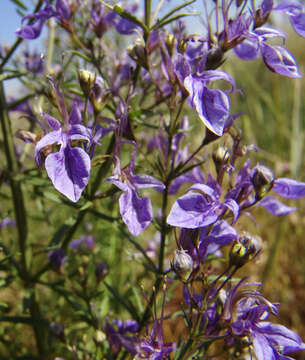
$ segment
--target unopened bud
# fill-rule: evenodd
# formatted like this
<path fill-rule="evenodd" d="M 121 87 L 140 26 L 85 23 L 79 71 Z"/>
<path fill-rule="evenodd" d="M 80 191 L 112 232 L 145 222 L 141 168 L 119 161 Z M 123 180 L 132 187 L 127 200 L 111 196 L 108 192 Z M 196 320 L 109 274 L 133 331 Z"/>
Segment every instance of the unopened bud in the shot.
<path fill-rule="evenodd" d="M 64 330 L 61 324 L 60 324 L 56 322 L 52 322 L 50 325 L 51 331 L 53 334 L 53 335 L 57 337 L 60 341 L 65 342 L 65 337 Z"/>
<path fill-rule="evenodd" d="M 267 192 L 270 191 L 273 185 L 274 180 L 274 176 L 270 169 L 262 165 L 258 164 L 253 170 L 252 177 L 251 179 L 256 193 L 256 196 L 258 200 L 264 197 Z"/>
<path fill-rule="evenodd" d="M 224 61 L 223 59 L 224 53 L 222 49 L 217 47 L 218 48 L 214 48 L 209 51 L 206 62 L 206 67 L 205 65 L 206 70 L 215 69 L 220 66 L 223 62 Z"/>
<path fill-rule="evenodd" d="M 184 54 L 187 48 L 187 41 L 183 40 L 179 41 L 177 49 L 179 53 Z"/>
<path fill-rule="evenodd" d="M 172 268 L 178 276 L 182 281 L 186 281 L 189 277 L 193 270 L 193 260 L 191 256 L 187 254 L 185 250 L 176 250 L 173 261 L 172 262 Z"/>
<path fill-rule="evenodd" d="M 261 243 L 260 238 L 254 236 L 246 232 L 245 232 L 238 242 L 232 246 L 230 253 L 230 265 L 234 265 L 239 268 L 249 261 L 255 258 L 261 249 Z"/>
<path fill-rule="evenodd" d="M 226 147 L 220 146 L 212 154 L 213 159 L 216 169 L 217 173 L 220 170 L 221 166 L 227 163 L 229 163 L 228 162 L 230 155 L 230 154 Z"/>
<path fill-rule="evenodd" d="M 102 344 L 106 339 L 106 334 L 101 330 L 97 330 L 95 334 L 95 341 L 100 344 Z"/>
<path fill-rule="evenodd" d="M 166 41 L 165 39 L 167 49 L 171 57 L 173 55 L 174 47 L 175 47 L 176 39 L 174 35 L 173 34 L 169 34 L 166 39 Z"/>
<path fill-rule="evenodd" d="M 147 68 L 146 56 L 145 49 L 144 45 L 141 40 L 137 40 L 135 44 L 136 45 L 130 46 L 127 48 L 129 56 L 137 63 L 145 68 Z"/>
<path fill-rule="evenodd" d="M 97 282 L 103 281 L 106 276 L 107 276 L 108 272 L 108 268 L 106 264 L 104 262 L 100 261 L 96 266 L 95 273 L 95 277 L 96 275 Z"/>
<path fill-rule="evenodd" d="M 81 69 L 80 71 L 79 69 L 78 75 L 80 86 L 83 91 L 85 96 L 88 97 L 89 97 L 91 91 L 94 85 L 96 77 L 95 74 L 87 70 L 83 69 Z"/>

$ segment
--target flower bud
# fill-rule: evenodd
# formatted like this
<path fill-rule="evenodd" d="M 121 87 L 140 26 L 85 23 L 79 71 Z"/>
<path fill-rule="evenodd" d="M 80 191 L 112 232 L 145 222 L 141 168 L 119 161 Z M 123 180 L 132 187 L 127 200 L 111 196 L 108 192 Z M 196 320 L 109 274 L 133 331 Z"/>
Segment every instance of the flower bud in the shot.
<path fill-rule="evenodd" d="M 50 325 L 51 332 L 52 332 L 54 336 L 58 338 L 58 339 L 64 343 L 65 341 L 65 337 L 64 330 L 61 324 L 60 324 L 56 322 L 52 322 Z"/>
<path fill-rule="evenodd" d="M 185 250 L 176 250 L 174 257 L 174 258 L 171 265 L 173 270 L 182 281 L 186 281 L 189 277 L 193 270 L 193 260 L 191 256 L 187 254 Z"/>
<path fill-rule="evenodd" d="M 220 66 L 223 62 L 224 61 L 223 59 L 224 53 L 222 49 L 217 47 L 218 48 L 214 48 L 209 51 L 206 62 L 206 67 L 205 65 L 206 70 L 215 69 Z"/>
<path fill-rule="evenodd" d="M 60 248 L 52 251 L 48 254 L 49 260 L 51 265 L 54 270 L 62 274 L 63 272 L 63 267 L 65 263 L 66 259 L 64 250 Z"/>
<path fill-rule="evenodd" d="M 173 34 L 169 34 L 166 39 L 165 41 L 167 49 L 171 57 L 173 54 L 176 41 L 176 39 L 174 35 Z"/>
<path fill-rule="evenodd" d="M 88 97 L 89 97 L 91 91 L 94 85 L 96 77 L 95 74 L 87 70 L 83 69 L 81 69 L 80 71 L 79 69 L 78 75 L 80 86 L 83 91 L 85 96 Z"/>
<path fill-rule="evenodd" d="M 177 51 L 182 54 L 184 54 L 187 48 L 187 41 L 183 40 L 182 40 L 180 41 L 179 42 L 177 47 Z"/>
<path fill-rule="evenodd" d="M 103 281 L 106 276 L 107 276 L 108 272 L 108 268 L 106 264 L 103 262 L 101 261 L 100 260 L 96 266 L 95 271 L 95 277 L 96 275 L 97 282 Z"/>
<path fill-rule="evenodd" d="M 218 173 L 223 164 L 229 163 L 228 162 L 230 155 L 228 149 L 222 146 L 220 146 L 213 152 L 212 156 L 216 169 L 216 170 Z"/>
<path fill-rule="evenodd" d="M 140 65 L 144 67 L 145 68 L 147 68 L 146 55 L 145 51 L 145 47 L 142 41 L 140 40 L 136 40 L 135 45 L 132 46 L 132 45 L 127 48 L 128 53 L 131 58 Z"/>
<path fill-rule="evenodd" d="M 233 245 L 230 252 L 230 265 L 233 265 L 237 267 L 240 267 L 257 256 L 261 249 L 261 242 L 260 238 L 252 236 L 252 235 L 246 232 L 242 236 L 238 241 L 238 242 Z"/>
<path fill-rule="evenodd" d="M 274 180 L 274 176 L 270 169 L 262 165 L 258 164 L 253 170 L 251 179 L 256 193 L 256 196 L 257 200 L 262 199 L 268 191 L 270 191 L 273 185 Z"/>

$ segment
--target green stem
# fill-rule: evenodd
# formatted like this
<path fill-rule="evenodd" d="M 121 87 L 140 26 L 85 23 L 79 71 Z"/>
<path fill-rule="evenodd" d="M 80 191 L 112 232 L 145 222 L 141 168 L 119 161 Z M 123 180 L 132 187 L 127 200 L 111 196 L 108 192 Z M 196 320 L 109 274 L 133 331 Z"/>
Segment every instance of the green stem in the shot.
<path fill-rule="evenodd" d="M 99 167 L 99 169 L 97 174 L 91 186 L 90 198 L 93 199 L 95 194 L 99 187 L 102 181 L 105 177 L 108 172 L 110 167 L 112 163 L 112 157 L 109 156 L 103 165 Z M 113 135 L 108 146 L 108 148 L 106 154 L 108 155 L 112 154 L 114 148 L 115 142 L 115 135 Z"/>
<path fill-rule="evenodd" d="M 48 347 L 48 339 L 47 341 L 48 330 L 43 323 L 44 322 L 38 321 L 33 321 L 33 328 L 35 335 L 36 342 L 39 354 L 41 360 L 46 360 L 49 354 Z M 30 306 L 29 308 L 32 320 L 33 319 L 42 319 L 42 315 L 37 301 L 36 299 L 35 290 L 34 288 L 30 290 L 32 291 L 30 302 Z"/>
<path fill-rule="evenodd" d="M 47 54 L 45 70 L 45 75 L 49 74 L 50 73 L 53 56 L 54 51 L 55 33 L 55 24 L 54 19 L 50 19 L 49 30 L 48 42 L 47 49 Z"/>
<path fill-rule="evenodd" d="M 152 5 L 152 1 L 150 0 L 145 0 L 145 24 L 149 30 L 150 27 L 151 17 Z"/>
<path fill-rule="evenodd" d="M 26 250 L 27 228 L 27 223 L 26 210 L 25 208 L 23 194 L 20 182 L 16 180 L 15 176 L 17 175 L 18 169 L 18 163 L 15 154 L 12 131 L 7 108 L 3 84 L 1 81 L 0 86 L 0 118 L 3 135 L 4 148 L 7 164 L 7 168 L 9 175 L 9 179 L 12 195 L 18 235 L 18 243 L 21 256 L 21 263 L 23 280 L 27 278 L 27 271 L 25 251 Z"/>

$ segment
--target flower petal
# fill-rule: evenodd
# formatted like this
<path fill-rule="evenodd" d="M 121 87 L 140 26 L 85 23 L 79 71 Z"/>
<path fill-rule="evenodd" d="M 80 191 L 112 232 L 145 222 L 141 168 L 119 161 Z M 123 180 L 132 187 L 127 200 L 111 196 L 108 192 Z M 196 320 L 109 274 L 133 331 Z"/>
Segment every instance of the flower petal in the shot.
<path fill-rule="evenodd" d="M 134 190 L 128 188 L 121 196 L 119 201 L 120 207 L 120 211 L 122 218 L 124 222 L 127 226 L 130 232 L 133 236 L 137 236 L 149 225 L 152 220 L 152 206 L 151 202 L 149 198 L 140 198 Z"/>
<path fill-rule="evenodd" d="M 304 182 L 300 182 L 289 178 L 278 178 L 274 183 L 272 190 L 273 190 L 281 196 L 285 198 L 291 199 L 295 199 L 305 197 L 305 184 Z"/>
<path fill-rule="evenodd" d="M 70 148 L 69 146 L 64 149 L 56 153 L 52 153 L 46 157 L 45 165 L 48 175 L 56 189 L 68 198 L 73 202 L 77 202 L 79 199 L 83 190 L 86 186 L 88 184 L 91 165 L 89 155 L 82 149 L 78 147 Z"/>
<path fill-rule="evenodd" d="M 154 188 L 154 189 L 159 191 L 163 191 L 165 187 L 163 183 L 151 176 L 144 174 L 139 174 L 137 175 L 132 175 L 130 180 L 133 185 L 137 188 Z"/>
<path fill-rule="evenodd" d="M 262 53 L 263 59 L 266 65 L 271 71 L 281 75 L 287 76 L 293 78 L 300 78 L 301 74 L 299 73 L 297 65 L 295 60 L 292 55 L 288 51 L 288 50 L 281 46 L 271 46 L 264 43 L 262 46 Z"/>
<path fill-rule="evenodd" d="M 43 148 L 49 145 L 51 145 L 55 143 L 60 143 L 62 139 L 62 133 L 61 128 L 60 130 L 54 131 L 47 134 L 40 140 L 39 140 L 37 144 L 36 144 L 34 157 L 37 164 L 37 165 L 41 165 L 41 161 L 40 152 Z"/>
<path fill-rule="evenodd" d="M 293 208 L 285 205 L 275 198 L 275 197 L 271 196 L 266 196 L 257 204 L 263 207 L 274 216 L 283 216 L 295 211 L 296 211 L 296 208 Z"/>
<path fill-rule="evenodd" d="M 167 219 L 167 223 L 174 226 L 192 229 L 203 227 L 209 225 L 213 223 L 218 219 L 219 215 L 217 212 L 221 205 L 213 203 L 208 203 L 203 195 L 198 193 L 191 192 L 183 196 L 176 201 L 173 206 L 171 210 Z"/>

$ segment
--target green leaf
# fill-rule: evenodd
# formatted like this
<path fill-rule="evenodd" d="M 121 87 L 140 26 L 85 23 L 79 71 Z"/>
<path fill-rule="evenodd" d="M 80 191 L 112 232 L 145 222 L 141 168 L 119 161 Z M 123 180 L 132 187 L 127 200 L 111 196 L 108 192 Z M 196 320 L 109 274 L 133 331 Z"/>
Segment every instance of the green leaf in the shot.
<path fill-rule="evenodd" d="M 173 9 L 164 16 L 159 20 L 158 19 L 158 23 L 160 23 L 167 19 L 168 18 L 176 12 L 191 4 L 195 2 L 197 0 L 192 0 L 188 1 L 180 5 L 179 5 Z M 158 24 L 156 23 L 154 26 L 155 26 Z"/>
<path fill-rule="evenodd" d="M 89 62 L 92 60 L 84 54 L 78 51 L 74 50 L 72 50 L 71 53 L 80 57 L 84 59 L 85 61 Z"/>
<path fill-rule="evenodd" d="M 170 18 L 158 23 L 153 26 L 152 30 L 161 28 L 170 23 L 177 20 L 178 19 L 187 16 L 195 15 L 199 15 L 201 13 L 197 12 L 193 12 L 195 13 L 185 13 L 176 15 Z"/>
<path fill-rule="evenodd" d="M 83 211 L 93 206 L 93 202 L 91 201 L 87 201 L 80 209 L 80 211 Z"/>
<path fill-rule="evenodd" d="M 101 0 L 100 0 L 102 4 L 108 8 L 109 9 L 116 12 L 117 13 L 122 17 L 129 20 L 135 24 L 136 24 L 142 28 L 145 32 L 148 32 L 148 29 L 146 25 L 140 20 L 135 16 L 122 8 L 121 6 L 117 4 L 114 6 L 113 7 Z"/>
<path fill-rule="evenodd" d="M 20 7 L 25 10 L 28 10 L 27 6 L 20 0 L 11 0 L 11 2 L 12 2 L 16 5 Z"/>
<path fill-rule="evenodd" d="M 124 299 L 117 291 L 116 289 L 115 289 L 104 281 L 104 284 L 111 293 L 116 300 L 132 315 L 134 319 L 139 320 L 139 317 L 134 307 L 129 301 Z"/>
<path fill-rule="evenodd" d="M 12 79 L 16 78 L 21 77 L 27 74 L 28 73 L 22 72 L 15 72 L 17 73 L 6 74 L 8 73 L 4 74 L 1 74 L 0 77 L 0 82 L 3 81 L 10 79 Z"/>
<path fill-rule="evenodd" d="M 46 191 L 46 192 L 43 193 L 44 197 L 57 203 L 60 203 L 61 205 L 62 202 L 59 196 L 56 194 L 55 193 Z"/>

